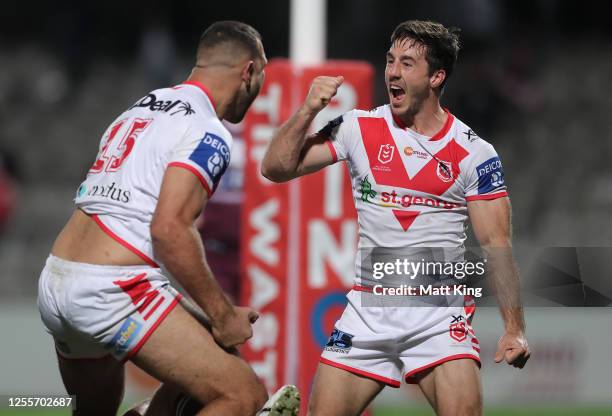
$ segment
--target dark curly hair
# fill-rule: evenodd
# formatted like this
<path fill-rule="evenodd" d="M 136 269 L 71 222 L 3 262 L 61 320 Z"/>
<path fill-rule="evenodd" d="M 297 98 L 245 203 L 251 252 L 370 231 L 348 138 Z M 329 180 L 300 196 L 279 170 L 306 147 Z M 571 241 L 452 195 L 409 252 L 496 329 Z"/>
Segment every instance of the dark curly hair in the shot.
<path fill-rule="evenodd" d="M 410 39 L 425 47 L 426 51 L 425 59 L 428 62 L 430 75 L 436 71 L 442 69 L 446 72 L 446 77 L 441 87 L 443 87 L 453 71 L 458 55 L 460 47 L 459 36 L 460 29 L 456 28 L 447 28 L 441 24 L 430 21 L 410 20 L 399 24 L 392 33 L 391 38 L 391 44 L 406 39 Z"/>

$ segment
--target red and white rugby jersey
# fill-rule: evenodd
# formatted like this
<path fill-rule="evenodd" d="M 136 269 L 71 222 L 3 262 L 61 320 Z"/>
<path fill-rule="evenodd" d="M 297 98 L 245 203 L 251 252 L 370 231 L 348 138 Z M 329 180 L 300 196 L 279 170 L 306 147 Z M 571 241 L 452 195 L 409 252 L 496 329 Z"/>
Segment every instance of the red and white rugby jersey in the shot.
<path fill-rule="evenodd" d="M 156 266 L 150 232 L 150 226 L 157 203 L 164 174 L 168 166 L 176 166 L 184 168 L 196 175 L 211 197 L 230 160 L 232 137 L 217 116 L 212 98 L 204 86 L 196 82 L 188 81 L 175 87 L 155 90 L 140 99 L 123 113 L 108 127 L 101 140 L 98 155 L 85 180 L 78 189 L 75 200 L 76 206 L 91 215 L 104 231 L 152 265 Z"/>
<path fill-rule="evenodd" d="M 447 111 L 447 121 L 440 131 L 432 137 L 423 136 L 404 126 L 399 119 L 394 119 L 388 104 L 369 111 L 353 110 L 330 122 L 320 132 L 330 138 L 329 145 L 335 159 L 348 161 L 359 225 L 359 247 L 461 247 L 466 238 L 465 225 L 467 218 L 467 201 L 482 199 L 493 199 L 507 196 L 502 167 L 499 157 L 492 146 L 477 136 L 470 128 Z"/>

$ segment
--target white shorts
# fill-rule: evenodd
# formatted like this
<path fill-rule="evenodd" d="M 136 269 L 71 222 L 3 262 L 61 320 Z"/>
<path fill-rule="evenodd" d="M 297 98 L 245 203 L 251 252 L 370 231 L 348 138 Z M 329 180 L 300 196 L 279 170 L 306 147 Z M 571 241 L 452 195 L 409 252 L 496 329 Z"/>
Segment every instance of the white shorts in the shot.
<path fill-rule="evenodd" d="M 329 365 L 382 382 L 392 387 L 399 387 L 402 379 L 411 384 L 416 383 L 423 372 L 447 361 L 466 358 L 475 360 L 480 367 L 479 344 L 471 325 L 474 309 L 473 300 L 467 298 L 463 306 L 433 307 L 360 307 L 362 293 L 353 289 L 347 296 L 348 304 L 341 317 L 336 323 L 332 335 L 324 348 L 320 361 L 325 364 Z"/>
<path fill-rule="evenodd" d="M 99 358 L 110 354 L 120 361 L 124 361 L 132 357 L 143 345 L 171 310 L 177 305 L 181 296 L 170 284 L 169 280 L 162 274 L 160 269 L 147 266 L 109 266 L 95 265 L 66 261 L 50 255 L 39 279 L 38 305 L 42 320 L 48 332 L 53 336 L 58 354 L 68 359 Z"/>

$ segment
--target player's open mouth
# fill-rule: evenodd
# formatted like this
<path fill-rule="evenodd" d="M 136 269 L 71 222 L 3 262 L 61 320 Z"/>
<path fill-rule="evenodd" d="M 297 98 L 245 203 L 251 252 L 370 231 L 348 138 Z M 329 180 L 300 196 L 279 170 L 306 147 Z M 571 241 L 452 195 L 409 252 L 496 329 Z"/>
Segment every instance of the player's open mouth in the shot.
<path fill-rule="evenodd" d="M 395 85 L 390 85 L 389 90 L 390 94 L 392 103 L 398 103 L 402 102 L 405 96 L 406 95 L 404 90 L 400 87 Z"/>

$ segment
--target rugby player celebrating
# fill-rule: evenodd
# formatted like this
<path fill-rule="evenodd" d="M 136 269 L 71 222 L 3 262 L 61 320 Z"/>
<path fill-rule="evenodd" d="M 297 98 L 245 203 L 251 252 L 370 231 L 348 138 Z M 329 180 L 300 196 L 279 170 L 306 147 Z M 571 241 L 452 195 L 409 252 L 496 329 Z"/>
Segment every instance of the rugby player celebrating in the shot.
<path fill-rule="evenodd" d="M 488 257 L 489 274 L 496 291 L 505 330 L 499 341 L 495 359 L 522 369 L 530 355 L 526 339 L 518 273 L 511 254 L 511 211 L 500 160 L 493 147 L 479 137 L 464 123 L 440 105 L 440 97 L 457 59 L 459 43 L 456 31 L 430 21 L 406 21 L 397 27 L 391 37 L 391 45 L 386 54 L 385 79 L 390 103 L 369 111 L 353 110 L 334 120 L 315 135 L 307 134 L 313 119 L 328 104 L 343 82 L 343 77 L 316 77 L 302 106 L 275 134 L 264 157 L 261 169 L 263 175 L 272 181 L 281 182 L 314 172 L 339 161 L 348 161 L 359 224 L 359 247 L 438 247 L 461 248 L 466 238 L 464 223 L 469 218 L 476 236 Z M 359 415 L 384 386 L 399 387 L 401 379 L 418 385 L 438 415 L 480 415 L 482 411 L 479 344 L 471 325 L 474 305 L 461 299 L 461 305 L 431 308 L 418 307 L 362 307 L 360 297 L 372 290 L 357 266 L 355 286 L 347 296 L 349 302 L 321 356 L 309 405 L 309 413 L 316 416 Z"/>

